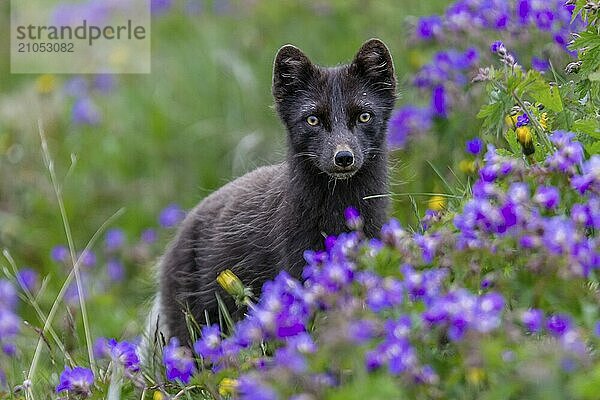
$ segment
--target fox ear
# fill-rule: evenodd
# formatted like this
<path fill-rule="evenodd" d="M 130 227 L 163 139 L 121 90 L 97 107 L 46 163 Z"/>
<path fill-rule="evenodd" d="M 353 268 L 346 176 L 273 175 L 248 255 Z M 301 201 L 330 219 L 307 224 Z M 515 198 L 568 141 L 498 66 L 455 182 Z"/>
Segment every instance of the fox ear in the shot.
<path fill-rule="evenodd" d="M 351 64 L 350 71 L 357 76 L 365 78 L 373 85 L 383 89 L 394 91 L 396 86 L 396 80 L 392 58 L 386 45 L 381 40 L 373 38 L 367 41 L 362 45 Z"/>
<path fill-rule="evenodd" d="M 272 91 L 276 102 L 280 102 L 288 94 L 295 90 L 298 84 L 306 82 L 314 71 L 313 64 L 301 50 L 294 46 L 289 44 L 280 48 L 275 58 L 273 72 L 273 82 Z"/>

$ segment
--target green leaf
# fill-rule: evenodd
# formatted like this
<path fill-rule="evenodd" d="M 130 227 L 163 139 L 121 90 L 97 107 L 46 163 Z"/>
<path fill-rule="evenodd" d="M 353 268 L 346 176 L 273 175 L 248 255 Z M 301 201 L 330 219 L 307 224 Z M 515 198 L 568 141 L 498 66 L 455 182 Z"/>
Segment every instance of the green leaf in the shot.
<path fill-rule="evenodd" d="M 600 154 L 600 141 L 598 141 L 593 143 L 584 145 L 585 148 L 588 153 L 592 155 L 596 154 Z"/>
<path fill-rule="evenodd" d="M 558 88 L 551 86 L 546 82 L 540 78 L 531 83 L 531 85 L 529 88 L 529 94 L 537 101 L 541 103 L 545 106 L 551 110 L 555 112 L 562 112 L 563 106 L 561 98 L 558 92 Z"/>
<path fill-rule="evenodd" d="M 518 142 L 517 140 L 515 131 L 513 129 L 509 129 L 505 134 L 505 138 L 509 144 L 512 151 L 512 155 L 517 155 L 521 154 L 522 150 L 521 146 Z"/>
<path fill-rule="evenodd" d="M 592 73 L 591 72 L 588 76 L 588 79 L 592 81 L 600 81 L 600 70 L 597 71 Z"/>
<path fill-rule="evenodd" d="M 587 0 L 576 0 L 575 8 L 574 9 L 572 15 L 571 23 L 573 23 L 576 19 L 579 14 L 580 14 L 587 2 Z"/>
<path fill-rule="evenodd" d="M 477 115 L 477 118 L 483 119 L 484 118 L 497 115 L 502 109 L 502 103 L 498 102 L 494 102 L 494 103 L 487 104 L 483 106 Z"/>
<path fill-rule="evenodd" d="M 600 46 L 600 35 L 593 30 L 589 29 L 579 33 L 577 38 L 572 42 L 574 43 L 568 47 L 573 50 L 577 50 L 583 48 L 593 49 Z"/>
<path fill-rule="evenodd" d="M 586 134 L 597 139 L 600 139 L 600 124 L 598 120 L 592 119 L 580 119 L 573 122 L 572 128 L 574 130 L 572 131 Z"/>

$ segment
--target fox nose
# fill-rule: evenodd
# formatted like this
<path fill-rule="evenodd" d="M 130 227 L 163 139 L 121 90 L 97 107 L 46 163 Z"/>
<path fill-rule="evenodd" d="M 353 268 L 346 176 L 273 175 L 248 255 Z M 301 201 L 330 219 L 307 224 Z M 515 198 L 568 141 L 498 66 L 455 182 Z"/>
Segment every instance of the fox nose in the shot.
<path fill-rule="evenodd" d="M 345 150 L 341 151 L 339 151 L 335 154 L 334 158 L 334 162 L 336 166 L 340 167 L 345 168 L 352 166 L 354 163 L 354 156 L 352 152 Z"/>

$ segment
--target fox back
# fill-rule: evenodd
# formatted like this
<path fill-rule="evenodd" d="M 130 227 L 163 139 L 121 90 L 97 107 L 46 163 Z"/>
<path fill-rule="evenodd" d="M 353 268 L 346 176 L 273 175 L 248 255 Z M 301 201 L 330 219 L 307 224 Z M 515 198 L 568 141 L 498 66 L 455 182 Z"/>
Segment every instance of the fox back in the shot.
<path fill-rule="evenodd" d="M 395 101 L 396 83 L 391 55 L 385 45 L 377 39 L 371 39 L 362 46 L 350 64 L 327 68 L 315 65 L 296 47 L 287 44 L 279 50 L 274 61 L 272 90 L 277 111 L 287 131 L 288 154 L 284 162 L 255 170 L 227 184 L 200 202 L 187 216 L 161 261 L 159 275 L 160 290 L 147 334 L 154 338 L 157 326 L 166 338 L 176 336 L 184 343 L 190 343 L 189 316 L 198 324 L 218 322 L 218 308 L 215 293 L 219 293 L 236 318 L 241 318 L 241 312 L 235 313 L 233 301 L 216 283 L 217 275 L 229 268 L 258 295 L 263 284 L 283 270 L 300 279 L 304 263 L 303 252 L 308 249 L 321 249 L 326 236 L 339 234 L 347 230 L 343 214 L 347 207 L 354 206 L 361 212 L 366 236 L 376 237 L 387 216 L 387 185 L 386 126 Z"/>

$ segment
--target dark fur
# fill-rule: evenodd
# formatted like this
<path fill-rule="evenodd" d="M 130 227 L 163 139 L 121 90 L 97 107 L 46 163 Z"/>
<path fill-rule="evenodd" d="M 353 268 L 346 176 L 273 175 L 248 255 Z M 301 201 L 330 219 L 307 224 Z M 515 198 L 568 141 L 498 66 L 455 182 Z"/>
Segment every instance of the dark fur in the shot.
<path fill-rule="evenodd" d="M 265 281 L 274 278 L 279 271 L 284 270 L 299 278 L 304 265 L 303 250 L 323 248 L 324 235 L 334 235 L 346 231 L 343 213 L 348 206 L 356 206 L 363 216 L 365 235 L 376 237 L 387 215 L 387 198 L 363 199 L 367 196 L 387 193 L 386 125 L 395 101 L 395 78 L 392 61 L 386 46 L 380 40 L 372 39 L 363 45 L 351 64 L 330 68 L 316 66 L 298 49 L 290 45 L 282 47 L 276 56 L 273 74 L 273 92 L 277 111 L 288 132 L 288 157 L 283 163 L 259 168 L 231 182 L 206 198 L 189 213 L 176 237 L 167 250 L 160 267 L 160 317 L 166 325 L 169 336 L 176 336 L 185 342 L 189 337 L 183 310 L 189 310 L 198 323 L 205 323 L 205 309 L 213 322 L 218 322 L 215 290 L 230 303 L 231 299 L 216 283 L 216 276 L 225 269 L 230 268 L 257 295 Z M 341 172 L 333 163 L 334 152 L 341 146 L 351 150 L 355 156 L 354 175 L 336 179 Z M 356 122 L 358 117 L 364 111 L 372 113 L 372 120 L 365 124 Z M 316 128 L 305 122 L 308 115 L 316 115 L 322 123 Z"/>

